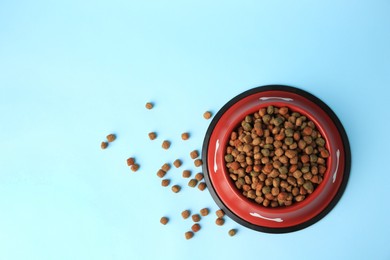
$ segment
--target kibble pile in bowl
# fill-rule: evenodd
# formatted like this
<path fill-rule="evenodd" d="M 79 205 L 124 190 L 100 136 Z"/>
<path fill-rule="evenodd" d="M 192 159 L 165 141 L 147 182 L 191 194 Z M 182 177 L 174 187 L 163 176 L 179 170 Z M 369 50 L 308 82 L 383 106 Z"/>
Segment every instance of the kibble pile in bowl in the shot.
<path fill-rule="evenodd" d="M 232 131 L 226 148 L 225 161 L 230 177 L 239 191 L 246 197 L 265 207 L 272 207 L 289 206 L 297 202 L 303 201 L 308 195 L 312 193 L 322 181 L 327 168 L 327 159 L 330 153 L 326 148 L 326 142 L 316 127 L 314 122 L 297 112 L 292 111 L 286 107 L 279 107 L 269 106 L 245 117 L 240 125 Z"/>

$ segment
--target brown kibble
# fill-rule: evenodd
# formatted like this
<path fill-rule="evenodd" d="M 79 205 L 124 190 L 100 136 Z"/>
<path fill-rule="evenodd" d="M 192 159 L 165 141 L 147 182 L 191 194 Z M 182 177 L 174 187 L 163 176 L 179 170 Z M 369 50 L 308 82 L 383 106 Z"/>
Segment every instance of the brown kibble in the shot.
<path fill-rule="evenodd" d="M 170 141 L 166 140 L 164 140 L 162 144 L 162 148 L 166 150 L 169 149 L 171 144 Z"/>
<path fill-rule="evenodd" d="M 207 187 L 205 182 L 200 182 L 198 185 L 198 189 L 202 191 L 205 190 L 206 186 Z"/>
<path fill-rule="evenodd" d="M 194 161 L 194 165 L 197 167 L 201 166 L 203 163 L 201 159 L 195 159 Z"/>
<path fill-rule="evenodd" d="M 166 163 L 163 165 L 162 165 L 161 169 L 165 171 L 166 172 L 168 172 L 170 169 L 171 168 L 170 164 Z"/>
<path fill-rule="evenodd" d="M 135 163 L 135 158 L 131 157 L 127 159 L 127 165 L 130 166 L 134 165 Z"/>
<path fill-rule="evenodd" d="M 206 111 L 203 115 L 204 118 L 206 119 L 210 119 L 212 117 L 212 113 L 210 111 Z"/>
<path fill-rule="evenodd" d="M 182 133 L 181 136 L 182 140 L 188 140 L 189 138 L 189 133 L 185 132 L 186 133 Z"/>
<path fill-rule="evenodd" d="M 204 208 L 200 210 L 200 214 L 203 216 L 207 216 L 209 213 L 209 209 L 208 208 Z"/>
<path fill-rule="evenodd" d="M 173 163 L 173 165 L 177 168 L 178 168 L 182 165 L 182 161 L 180 159 L 176 159 Z"/>
<path fill-rule="evenodd" d="M 130 169 L 134 172 L 138 171 L 139 167 L 140 168 L 139 164 L 135 164 L 131 165 Z"/>
<path fill-rule="evenodd" d="M 220 209 L 216 211 L 216 214 L 218 218 L 221 218 L 225 216 L 225 214 L 223 210 L 221 209 Z"/>
<path fill-rule="evenodd" d="M 162 178 L 166 175 L 166 171 L 165 171 L 161 169 L 159 171 L 158 169 L 157 176 L 161 178 Z"/>
<path fill-rule="evenodd" d="M 101 142 L 101 149 L 106 149 L 108 146 L 108 142 Z"/>
<path fill-rule="evenodd" d="M 237 231 L 236 229 L 230 229 L 228 232 L 229 236 L 231 236 L 231 237 L 236 235 Z"/>
<path fill-rule="evenodd" d="M 174 185 L 173 187 L 172 185 L 172 190 L 174 193 L 178 193 L 181 189 L 182 188 L 178 185 Z"/>
<path fill-rule="evenodd" d="M 187 219 L 191 214 L 192 213 L 188 210 L 184 210 L 184 212 L 183 210 L 181 214 L 183 218 L 183 219 Z"/>
<path fill-rule="evenodd" d="M 165 187 L 169 186 L 170 182 L 170 180 L 168 179 L 163 179 L 161 183 L 162 186 Z"/>
<path fill-rule="evenodd" d="M 201 173 L 197 173 L 195 176 L 195 178 L 197 181 L 201 181 L 204 177 L 205 176 Z"/>
<path fill-rule="evenodd" d="M 196 224 L 192 225 L 191 230 L 196 233 L 197 232 L 201 229 L 201 227 L 197 222 Z"/>
<path fill-rule="evenodd" d="M 191 175 L 191 171 L 189 170 L 184 170 L 182 174 L 183 178 L 189 178 Z"/>
<path fill-rule="evenodd" d="M 199 222 L 201 218 L 199 214 L 193 214 L 192 216 L 192 220 L 195 222 Z"/>
<path fill-rule="evenodd" d="M 170 220 L 166 217 L 162 217 L 160 220 L 160 223 L 164 225 L 166 225 L 169 221 Z"/>
<path fill-rule="evenodd" d="M 188 186 L 193 188 L 194 187 L 197 185 L 198 181 L 196 179 L 192 179 L 188 182 Z"/>
<path fill-rule="evenodd" d="M 194 234 L 192 231 L 189 231 L 185 233 L 185 238 L 188 240 L 192 238 L 193 238 Z"/>
<path fill-rule="evenodd" d="M 151 109 L 154 107 L 154 104 L 150 102 L 147 102 L 145 106 L 146 108 L 150 110 Z"/>
<path fill-rule="evenodd" d="M 110 134 L 106 136 L 108 142 L 112 142 L 116 139 L 116 135 L 114 134 Z"/>
<path fill-rule="evenodd" d="M 190 152 L 190 156 L 192 159 L 196 159 L 199 155 L 199 152 L 196 150 L 192 150 L 194 151 Z"/>
<path fill-rule="evenodd" d="M 150 140 L 152 140 L 156 139 L 157 135 L 155 132 L 150 132 L 148 135 Z"/>
<path fill-rule="evenodd" d="M 225 222 L 223 218 L 217 218 L 215 222 L 218 226 L 220 226 L 224 225 L 224 221 Z"/>

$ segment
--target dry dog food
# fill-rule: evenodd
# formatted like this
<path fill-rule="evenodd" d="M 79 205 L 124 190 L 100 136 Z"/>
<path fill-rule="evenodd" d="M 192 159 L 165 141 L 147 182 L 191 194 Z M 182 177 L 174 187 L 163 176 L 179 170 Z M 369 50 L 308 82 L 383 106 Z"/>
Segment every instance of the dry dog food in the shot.
<path fill-rule="evenodd" d="M 223 218 L 217 218 L 215 222 L 218 226 L 220 226 L 224 225 L 225 221 Z"/>
<path fill-rule="evenodd" d="M 166 175 L 166 171 L 165 171 L 161 169 L 159 169 L 157 173 L 157 176 L 161 178 L 162 178 Z"/>
<path fill-rule="evenodd" d="M 164 225 L 166 225 L 169 221 L 170 220 L 166 217 L 162 217 L 160 220 L 160 223 Z"/>
<path fill-rule="evenodd" d="M 163 165 L 162 165 L 161 169 L 166 172 L 168 172 L 169 171 L 171 167 L 170 164 L 166 163 Z"/>
<path fill-rule="evenodd" d="M 235 236 L 237 232 L 237 230 L 235 229 L 230 229 L 228 232 L 229 236 Z"/>
<path fill-rule="evenodd" d="M 204 208 L 200 210 L 201 217 L 202 216 L 207 216 L 209 213 L 209 209 L 208 208 Z"/>
<path fill-rule="evenodd" d="M 196 150 L 192 150 L 194 151 L 190 152 L 190 156 L 192 159 L 196 159 L 199 155 L 199 152 Z"/>
<path fill-rule="evenodd" d="M 198 184 L 198 181 L 196 179 L 192 179 L 188 182 L 188 186 L 193 188 L 194 187 Z"/>
<path fill-rule="evenodd" d="M 169 149 L 171 144 L 170 141 L 166 140 L 164 140 L 162 144 L 162 148 L 166 150 Z"/>
<path fill-rule="evenodd" d="M 150 140 L 153 140 L 157 138 L 157 134 L 154 132 L 150 132 L 148 135 Z"/>
<path fill-rule="evenodd" d="M 170 180 L 168 179 L 163 179 L 161 183 L 162 186 L 165 187 L 169 186 L 170 182 Z"/>
<path fill-rule="evenodd" d="M 101 149 L 106 149 L 108 146 L 108 142 L 103 142 L 105 141 L 101 142 Z"/>
<path fill-rule="evenodd" d="M 147 102 L 145 106 L 146 108 L 150 110 L 151 109 L 154 107 L 154 104 L 150 102 Z"/>
<path fill-rule="evenodd" d="M 198 189 L 202 191 L 205 190 L 206 186 L 206 183 L 204 182 L 200 182 L 198 185 Z"/>
<path fill-rule="evenodd" d="M 173 165 L 177 168 L 179 168 L 182 164 L 182 163 L 180 159 L 176 159 L 173 163 Z"/>
<path fill-rule="evenodd" d="M 188 140 L 189 138 L 189 133 L 185 132 L 186 133 L 182 133 L 181 136 L 182 140 Z"/>
<path fill-rule="evenodd" d="M 188 210 L 184 210 L 181 214 L 183 218 L 183 219 L 187 219 L 191 214 L 192 213 Z"/>
<path fill-rule="evenodd" d="M 139 167 L 140 168 L 139 164 L 134 164 L 130 166 L 131 171 L 135 172 L 138 171 Z"/>
<path fill-rule="evenodd" d="M 195 222 L 199 222 L 201 218 L 199 214 L 193 214 L 192 216 L 192 220 Z"/>
<path fill-rule="evenodd" d="M 192 225 L 191 230 L 194 232 L 198 232 L 201 228 L 199 224 L 197 223 L 196 223 Z"/>
<path fill-rule="evenodd" d="M 303 201 L 307 195 L 311 194 L 322 181 L 326 170 L 326 163 L 330 153 L 326 148 L 326 142 L 312 121 L 306 117 L 285 107 L 268 106 L 244 118 L 241 123 L 231 134 L 224 158 L 230 177 L 244 196 L 266 207 L 289 206 L 296 202 Z"/>
<path fill-rule="evenodd" d="M 221 218 L 225 216 L 225 214 L 223 210 L 221 209 L 220 209 L 216 211 L 216 214 L 218 218 Z"/>
<path fill-rule="evenodd" d="M 189 231 L 185 233 L 185 238 L 188 240 L 192 238 L 193 238 L 194 234 L 192 231 Z"/>
<path fill-rule="evenodd" d="M 206 111 L 203 115 L 204 118 L 206 119 L 210 119 L 212 117 L 212 113 L 210 111 Z"/>
<path fill-rule="evenodd" d="M 178 193 L 181 189 L 182 188 L 178 185 L 173 185 L 175 186 L 171 186 L 173 187 L 171 188 L 174 193 Z"/>
<path fill-rule="evenodd" d="M 201 173 L 197 173 L 195 176 L 195 178 L 197 181 L 201 181 L 204 177 L 205 176 Z"/>
<path fill-rule="evenodd" d="M 182 174 L 183 178 L 189 178 L 191 175 L 191 171 L 189 170 L 184 170 Z"/>
<path fill-rule="evenodd" d="M 202 160 L 200 159 L 195 159 L 194 161 L 194 165 L 197 167 L 201 166 L 202 164 Z"/>
<path fill-rule="evenodd" d="M 135 164 L 135 158 L 131 157 L 126 160 L 128 161 L 126 161 L 128 166 L 131 166 Z"/>
<path fill-rule="evenodd" d="M 108 142 L 112 142 L 115 141 L 116 137 L 116 135 L 114 134 L 110 134 L 106 136 Z"/>

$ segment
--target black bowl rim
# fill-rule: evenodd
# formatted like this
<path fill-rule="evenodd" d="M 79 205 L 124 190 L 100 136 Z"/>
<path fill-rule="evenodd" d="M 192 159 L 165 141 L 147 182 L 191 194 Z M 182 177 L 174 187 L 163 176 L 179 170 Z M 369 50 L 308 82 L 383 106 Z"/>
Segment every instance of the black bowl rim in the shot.
<path fill-rule="evenodd" d="M 204 163 L 202 167 L 207 187 L 217 205 L 232 219 L 238 223 L 244 226 L 257 231 L 268 233 L 287 233 L 297 231 L 305 228 L 319 221 L 333 209 L 339 201 L 345 191 L 349 178 L 351 166 L 351 153 L 349 141 L 345 130 L 340 120 L 327 104 L 315 96 L 301 89 L 285 85 L 265 85 L 250 89 L 236 96 L 226 103 L 215 115 L 207 130 L 202 147 L 202 159 Z M 207 164 L 207 158 L 209 142 L 212 133 L 221 116 L 234 104 L 238 101 L 250 95 L 265 91 L 283 91 L 297 94 L 315 103 L 324 111 L 325 111 L 334 123 L 340 134 L 344 147 L 345 165 L 342 182 L 334 198 L 326 207 L 326 208 L 317 215 L 305 222 L 292 226 L 280 228 L 272 228 L 263 226 L 255 225 L 241 218 L 235 214 L 225 205 L 217 194 L 210 180 Z"/>

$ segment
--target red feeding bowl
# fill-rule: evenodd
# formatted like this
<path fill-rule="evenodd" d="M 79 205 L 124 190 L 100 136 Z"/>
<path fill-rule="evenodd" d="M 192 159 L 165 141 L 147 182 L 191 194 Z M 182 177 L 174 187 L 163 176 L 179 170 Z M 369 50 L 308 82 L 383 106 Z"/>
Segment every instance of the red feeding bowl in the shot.
<path fill-rule="evenodd" d="M 292 87 L 277 85 L 269 85 L 249 90 L 237 96 L 228 102 L 214 117 L 207 131 L 202 150 L 203 167 L 206 183 L 213 198 L 221 209 L 230 217 L 237 222 L 254 230 L 271 233 L 281 233 L 290 232 L 302 229 L 318 221 L 323 217 L 337 204 L 345 189 L 349 177 L 351 158 L 348 139 L 342 124 L 332 110 L 319 99 L 305 91 Z M 326 147 L 330 153 L 327 163 L 327 169 L 322 182 L 305 200 L 286 207 L 271 208 L 265 207 L 243 196 L 231 179 L 225 165 L 224 156 L 231 132 L 239 125 L 246 115 L 252 114 L 260 109 L 271 105 L 279 107 L 285 106 L 293 111 L 298 112 L 314 122 L 326 142 Z"/>

